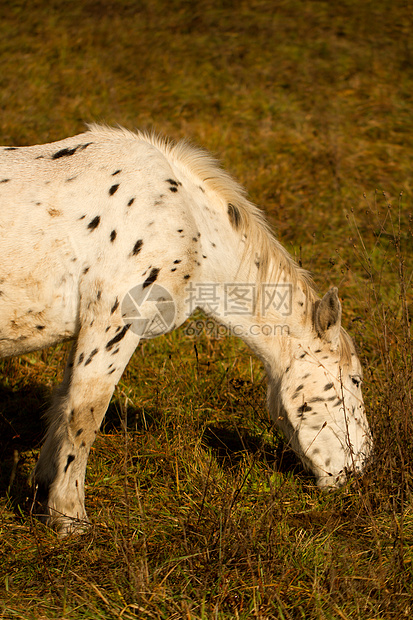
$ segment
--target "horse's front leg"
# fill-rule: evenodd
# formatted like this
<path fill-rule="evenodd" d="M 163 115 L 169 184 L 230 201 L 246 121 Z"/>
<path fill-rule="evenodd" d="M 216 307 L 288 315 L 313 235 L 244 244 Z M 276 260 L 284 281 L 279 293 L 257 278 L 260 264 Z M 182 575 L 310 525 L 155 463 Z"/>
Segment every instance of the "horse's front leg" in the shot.
<path fill-rule="evenodd" d="M 84 502 L 84 482 L 88 455 L 109 404 L 114 388 L 139 341 L 138 337 L 126 325 L 121 326 L 105 321 L 103 330 L 89 328 L 80 332 L 78 339 L 74 346 L 67 366 L 64 380 L 57 393 L 48 415 L 48 431 L 34 474 L 38 500 L 42 503 L 41 517 L 47 524 L 56 528 L 63 537 L 72 531 L 84 528 L 87 522 L 87 517 Z"/>

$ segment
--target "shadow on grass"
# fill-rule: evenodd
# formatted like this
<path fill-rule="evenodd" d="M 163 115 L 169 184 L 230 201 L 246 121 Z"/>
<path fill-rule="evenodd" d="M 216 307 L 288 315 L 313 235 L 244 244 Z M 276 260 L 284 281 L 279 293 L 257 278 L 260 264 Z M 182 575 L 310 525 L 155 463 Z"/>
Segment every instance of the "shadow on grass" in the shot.
<path fill-rule="evenodd" d="M 286 444 L 281 437 L 277 436 L 277 446 L 266 442 L 258 435 L 252 434 L 250 430 L 239 426 L 234 428 L 229 421 L 227 425 L 208 425 L 202 436 L 202 444 L 212 450 L 215 457 L 223 469 L 231 469 L 240 464 L 247 454 L 251 455 L 256 461 L 264 463 L 273 469 L 283 474 L 289 473 L 314 482 L 312 476 L 307 473 L 297 455 Z M 155 408 L 151 411 L 146 408 L 144 416 L 140 408 L 129 408 L 127 412 L 127 429 L 131 432 L 150 432 L 154 429 L 162 426 L 164 420 L 162 414 Z M 108 409 L 102 427 L 105 433 L 109 433 L 113 431 L 120 431 L 122 427 L 121 413 L 116 402 L 112 402 Z"/>
<path fill-rule="evenodd" d="M 50 397 L 50 390 L 41 384 L 33 383 L 17 390 L 13 389 L 6 385 L 0 385 L 0 498 L 8 495 L 14 510 L 20 515 L 20 507 L 26 507 L 31 500 L 33 493 L 30 483 L 30 473 L 33 469 L 36 457 L 29 452 L 38 449 L 42 441 L 45 429 L 45 425 L 42 419 L 42 415 L 47 409 Z"/>
<path fill-rule="evenodd" d="M 33 383 L 17 390 L 1 384 L 0 386 L 0 459 L 4 458 L 7 449 L 11 442 L 15 442 L 16 446 L 21 450 L 33 448 L 35 444 L 41 441 L 45 426 L 41 416 L 46 412 L 50 399 L 50 391 L 42 384 Z"/>
<path fill-rule="evenodd" d="M 21 507 L 26 510 L 32 501 L 33 493 L 30 483 L 30 475 L 37 459 L 37 452 L 41 445 L 45 430 L 45 424 L 42 418 L 50 402 L 50 390 L 40 384 L 33 383 L 18 390 L 0 384 L 0 456 L 1 460 L 0 479 L 0 497 L 7 495 L 16 514 L 21 514 Z M 202 444 L 211 449 L 220 466 L 225 470 L 229 470 L 239 465 L 245 458 L 246 453 L 256 460 L 283 474 L 292 473 L 305 480 L 309 477 L 295 454 L 287 445 L 277 438 L 277 445 L 267 443 L 258 435 L 243 427 L 233 427 L 229 425 L 208 425 L 202 436 Z M 155 408 L 151 411 L 145 410 L 145 414 L 138 408 L 127 408 L 127 428 L 129 432 L 148 432 L 163 425 L 164 419 L 162 413 Z M 117 401 L 112 401 L 107 411 L 102 427 L 103 433 L 120 432 L 123 426 L 122 415 Z"/>
<path fill-rule="evenodd" d="M 261 437 L 251 434 L 250 431 L 244 428 L 231 429 L 224 426 L 218 426 L 210 425 L 205 431 L 203 437 L 203 443 L 214 451 L 216 457 L 223 468 L 231 468 L 238 464 L 244 457 L 245 453 L 252 455 L 255 460 L 264 463 L 283 474 L 291 472 L 295 475 L 302 477 L 308 477 L 300 461 L 293 451 L 280 439 L 276 447 L 263 441 Z"/>

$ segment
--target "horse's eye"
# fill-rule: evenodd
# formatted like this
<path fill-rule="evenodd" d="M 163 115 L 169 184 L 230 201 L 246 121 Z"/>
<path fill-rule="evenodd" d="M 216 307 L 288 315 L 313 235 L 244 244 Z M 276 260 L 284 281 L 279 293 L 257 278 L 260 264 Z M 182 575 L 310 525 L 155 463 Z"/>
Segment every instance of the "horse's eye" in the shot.
<path fill-rule="evenodd" d="M 357 387 L 359 387 L 361 383 L 361 381 L 360 377 L 356 376 L 352 376 L 354 377 L 351 377 L 352 383 Z"/>

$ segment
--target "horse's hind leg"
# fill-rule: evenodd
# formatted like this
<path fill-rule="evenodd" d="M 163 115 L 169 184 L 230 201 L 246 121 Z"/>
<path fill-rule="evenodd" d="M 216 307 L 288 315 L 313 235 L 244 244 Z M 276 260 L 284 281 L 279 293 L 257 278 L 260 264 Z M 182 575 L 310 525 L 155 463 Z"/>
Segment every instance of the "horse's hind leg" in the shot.
<path fill-rule="evenodd" d="M 54 526 L 62 536 L 75 529 L 80 529 L 87 519 L 84 503 L 84 480 L 89 452 L 105 414 L 115 386 L 140 339 L 128 330 L 128 326 L 121 326 L 95 320 L 92 327 L 82 328 L 77 341 L 74 345 L 67 366 L 63 383 L 57 391 L 54 401 L 48 415 L 48 431 L 35 471 L 34 478 L 37 489 L 37 496 L 42 504 L 43 517 L 47 524 Z M 101 323 L 101 328 L 97 328 L 97 323 Z"/>

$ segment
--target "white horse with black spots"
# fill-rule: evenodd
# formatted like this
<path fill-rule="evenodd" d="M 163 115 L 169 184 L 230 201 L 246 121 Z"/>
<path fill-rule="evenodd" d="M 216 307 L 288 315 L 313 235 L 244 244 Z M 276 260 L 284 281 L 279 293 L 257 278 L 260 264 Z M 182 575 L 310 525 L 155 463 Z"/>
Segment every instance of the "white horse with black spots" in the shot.
<path fill-rule="evenodd" d="M 84 481 L 88 455 L 115 388 L 140 339 L 181 326 L 196 305 L 242 338 L 264 363 L 268 378 L 268 405 L 272 417 L 321 488 L 341 486 L 350 472 L 361 472 L 371 451 L 371 437 L 361 394 L 362 370 L 351 339 L 341 327 L 341 307 L 336 288 L 332 288 L 319 300 L 305 271 L 300 269 L 270 232 L 259 209 L 248 201 L 243 190 L 208 154 L 183 142 L 174 145 L 152 135 L 92 126 L 86 133 L 51 144 L 0 149 L 0 357 L 14 356 L 48 347 L 64 340 L 74 340 L 64 377 L 49 411 L 47 435 L 33 476 L 46 520 L 64 535 L 87 522 L 84 500 Z"/>

